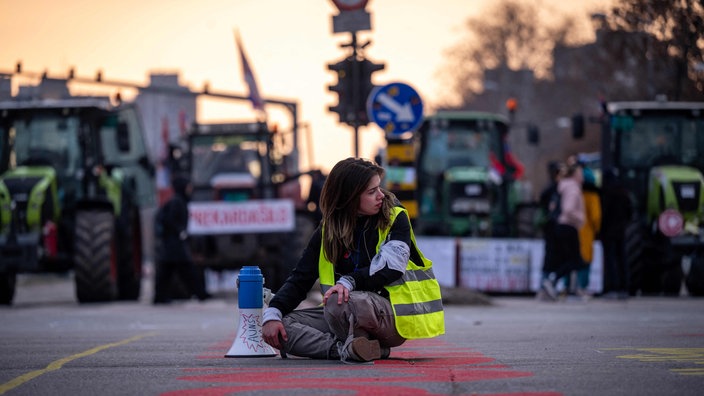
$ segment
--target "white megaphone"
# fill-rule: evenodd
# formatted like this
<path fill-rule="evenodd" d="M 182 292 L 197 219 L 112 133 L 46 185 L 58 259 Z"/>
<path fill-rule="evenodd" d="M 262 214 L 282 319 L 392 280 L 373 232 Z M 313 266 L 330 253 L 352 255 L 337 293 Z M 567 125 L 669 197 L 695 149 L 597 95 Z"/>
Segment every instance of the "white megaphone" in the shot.
<path fill-rule="evenodd" d="M 263 276 L 258 266 L 244 266 L 240 271 L 237 279 L 238 293 L 239 321 L 237 329 L 237 334 L 231 347 L 224 357 L 269 357 L 276 356 L 275 350 L 263 340 L 262 335 L 263 297 Z"/>

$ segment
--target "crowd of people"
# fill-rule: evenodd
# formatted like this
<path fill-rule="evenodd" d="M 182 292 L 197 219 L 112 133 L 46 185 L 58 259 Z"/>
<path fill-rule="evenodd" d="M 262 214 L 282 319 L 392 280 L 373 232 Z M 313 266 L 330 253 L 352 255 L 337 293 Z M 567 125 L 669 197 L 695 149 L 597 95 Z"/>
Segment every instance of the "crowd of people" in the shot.
<path fill-rule="evenodd" d="M 626 299 L 629 289 L 629 276 L 625 254 L 625 232 L 633 214 L 633 206 L 628 192 L 619 183 L 618 175 L 611 169 L 604 170 L 600 184 L 593 171 L 575 156 L 569 156 L 565 162 L 549 162 L 548 169 L 551 183 L 541 192 L 540 203 L 543 215 L 542 227 L 545 245 L 541 284 L 537 296 L 540 300 L 558 301 L 560 294 L 573 294 L 586 299 L 593 297 L 589 287 L 594 241 L 598 239 L 602 242 L 604 261 L 604 279 L 603 296 Z"/>

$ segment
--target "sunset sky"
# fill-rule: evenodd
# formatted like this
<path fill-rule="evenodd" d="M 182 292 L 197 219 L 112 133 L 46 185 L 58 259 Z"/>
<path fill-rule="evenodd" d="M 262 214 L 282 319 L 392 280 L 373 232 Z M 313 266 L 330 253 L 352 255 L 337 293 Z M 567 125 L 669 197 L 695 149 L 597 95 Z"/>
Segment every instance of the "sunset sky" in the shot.
<path fill-rule="evenodd" d="M 105 78 L 147 84 L 149 72 L 178 72 L 182 84 L 199 91 L 207 81 L 212 89 L 245 95 L 247 91 L 232 32 L 238 30 L 256 76 L 262 96 L 297 101 L 299 106 L 299 121 L 309 126 L 314 138 L 314 164 L 302 163 L 302 169 L 318 166 L 328 170 L 339 160 L 354 154 L 352 128 L 337 123 L 337 115 L 328 111 L 328 106 L 335 104 L 337 98 L 326 88 L 336 80 L 326 65 L 342 58 L 346 51 L 339 46 L 351 39 L 348 33 L 332 34 L 332 16 L 338 12 L 331 0 L 100 0 L 0 0 L 0 72 L 13 70 L 18 60 L 26 71 L 38 72 L 47 71 L 50 77 L 65 77 L 70 67 L 74 67 L 79 77 L 93 77 L 100 68 Z M 365 53 L 372 61 L 386 63 L 385 70 L 375 73 L 374 82 L 379 85 L 395 82 L 404 82 L 414 87 L 421 95 L 428 111 L 446 92 L 437 76 L 443 64 L 444 52 L 464 37 L 464 22 L 471 16 L 481 15 L 492 2 L 487 0 L 370 0 L 366 9 L 371 13 L 372 31 L 360 32 L 359 41 L 372 40 Z M 610 5 L 610 0 L 532 0 L 550 15 L 572 13 L 585 19 L 582 28 L 589 29 L 587 15 L 598 6 Z M 207 103 L 199 108 L 200 121 L 243 121 L 255 118 L 249 103 L 225 106 Z M 371 158 L 382 143 L 382 131 L 371 123 L 360 132 L 360 155 Z M 286 128 L 287 116 L 272 105 L 269 109 L 271 119 Z"/>

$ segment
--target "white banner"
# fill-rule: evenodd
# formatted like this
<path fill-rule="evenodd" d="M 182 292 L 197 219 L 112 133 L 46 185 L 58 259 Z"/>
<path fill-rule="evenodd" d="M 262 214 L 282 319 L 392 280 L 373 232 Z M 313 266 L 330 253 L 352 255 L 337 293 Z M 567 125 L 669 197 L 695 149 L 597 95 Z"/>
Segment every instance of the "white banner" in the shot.
<path fill-rule="evenodd" d="M 283 232 L 292 231 L 295 226 L 295 213 L 293 201 L 288 199 L 274 199 L 270 200 L 256 200 L 240 202 L 224 202 L 220 201 L 206 202 L 189 202 L 189 221 L 188 232 L 193 235 L 214 234 L 235 234 L 259 232 Z"/>
<path fill-rule="evenodd" d="M 416 236 L 416 241 L 419 248 L 425 257 L 433 261 L 433 271 L 440 285 L 451 288 L 457 286 L 457 278 L 456 274 L 457 268 L 456 247 L 457 239 L 450 237 L 434 237 Z"/>
<path fill-rule="evenodd" d="M 460 272 L 461 286 L 480 291 L 495 292 L 524 292 L 529 290 L 530 284 L 530 269 L 536 266 L 536 253 L 540 253 L 535 240 L 508 239 L 460 239 Z"/>
<path fill-rule="evenodd" d="M 460 247 L 459 268 L 460 276 L 460 286 L 486 292 L 533 292 L 539 290 L 542 279 L 542 269 L 544 253 L 544 241 L 539 239 L 502 239 L 460 238 Z M 593 260 L 590 266 L 590 274 L 588 290 L 595 293 L 600 293 L 603 289 L 603 255 L 600 241 L 595 241 L 594 246 Z M 565 287 L 561 281 L 558 285 L 558 290 Z"/>

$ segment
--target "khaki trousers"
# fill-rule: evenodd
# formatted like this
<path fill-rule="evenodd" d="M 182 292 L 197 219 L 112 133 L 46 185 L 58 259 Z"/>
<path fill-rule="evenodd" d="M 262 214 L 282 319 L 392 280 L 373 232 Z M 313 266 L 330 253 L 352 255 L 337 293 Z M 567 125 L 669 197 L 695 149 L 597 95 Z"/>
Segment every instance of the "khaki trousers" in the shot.
<path fill-rule="evenodd" d="M 363 291 L 352 291 L 348 302 L 337 305 L 337 296 L 330 298 L 325 306 L 296 310 L 283 317 L 283 323 L 289 339 L 284 346 L 284 351 L 288 354 L 316 359 L 339 359 L 337 348 L 337 342 L 344 342 L 351 333 L 355 337 L 363 337 L 378 340 L 381 347 L 395 347 L 401 345 L 405 340 L 396 330 L 392 308 L 389 300 L 375 293 Z"/>

